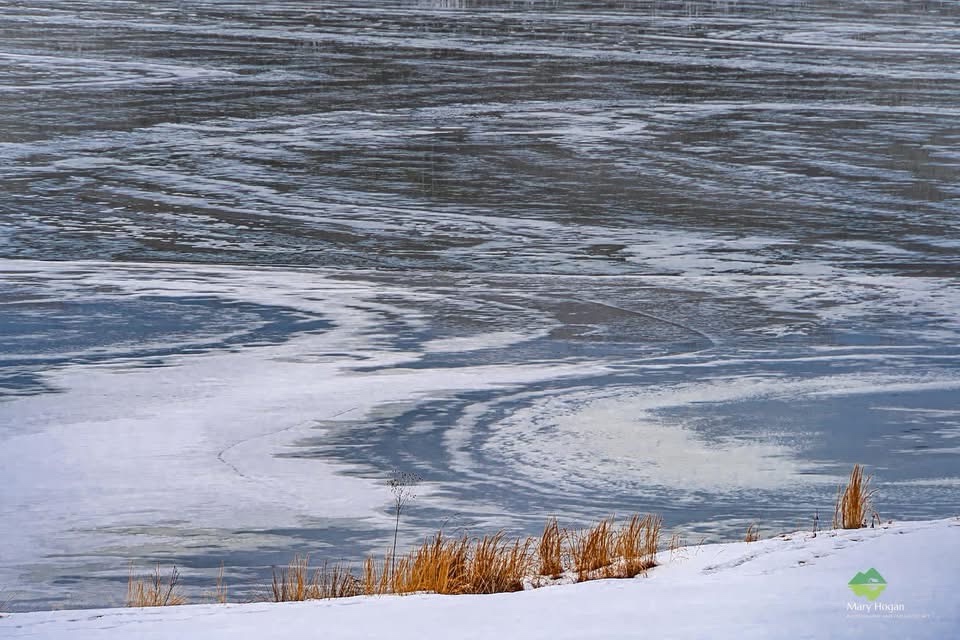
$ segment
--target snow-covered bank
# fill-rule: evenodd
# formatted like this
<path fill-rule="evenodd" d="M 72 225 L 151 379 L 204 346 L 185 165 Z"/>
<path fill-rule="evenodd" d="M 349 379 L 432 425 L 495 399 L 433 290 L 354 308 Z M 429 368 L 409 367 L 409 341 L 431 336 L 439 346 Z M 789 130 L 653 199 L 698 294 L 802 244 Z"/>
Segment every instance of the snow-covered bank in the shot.
<path fill-rule="evenodd" d="M 45 612 L 10 615 L 0 620 L 0 638 L 180 638 L 265 638 L 280 635 L 302 637 L 419 639 L 432 632 L 455 638 L 541 638 L 560 639 L 657 637 L 662 638 L 951 638 L 960 634 L 960 517 L 937 521 L 897 523 L 877 529 L 850 531 L 802 532 L 753 543 L 692 546 L 661 554 L 663 564 L 636 580 L 610 580 L 488 596 L 420 596 L 364 598 L 285 604 L 208 605 L 135 610 L 131 609 Z M 858 574 L 875 568 L 887 584 L 873 600 L 854 594 L 847 584 Z"/>

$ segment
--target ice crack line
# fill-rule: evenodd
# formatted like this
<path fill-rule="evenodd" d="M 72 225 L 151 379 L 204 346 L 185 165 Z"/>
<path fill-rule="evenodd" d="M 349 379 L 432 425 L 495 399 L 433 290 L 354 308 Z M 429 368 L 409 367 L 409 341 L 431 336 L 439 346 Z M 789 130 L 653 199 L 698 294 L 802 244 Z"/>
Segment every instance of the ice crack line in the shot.
<path fill-rule="evenodd" d="M 235 465 L 224 457 L 229 451 L 239 446 L 250 442 L 257 439 L 278 435 L 284 432 L 293 430 L 315 421 L 311 420 L 309 421 L 302 421 L 290 426 L 266 433 L 253 436 L 237 441 L 220 451 L 217 455 L 217 459 L 222 463 L 229 467 L 239 476 L 247 480 L 251 480 L 251 478 L 245 474 Z M 335 419 L 359 408 L 358 406 L 338 412 L 324 419 L 329 420 Z"/>

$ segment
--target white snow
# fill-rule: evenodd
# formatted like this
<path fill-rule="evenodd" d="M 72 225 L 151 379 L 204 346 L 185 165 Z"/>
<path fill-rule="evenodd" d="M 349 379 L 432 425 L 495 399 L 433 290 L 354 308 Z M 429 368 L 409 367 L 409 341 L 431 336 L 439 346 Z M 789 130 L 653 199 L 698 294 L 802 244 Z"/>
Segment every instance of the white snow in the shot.
<path fill-rule="evenodd" d="M 895 638 L 932 639 L 955 638 L 960 631 L 960 571 L 960 517 L 936 521 L 893 523 L 873 530 L 800 532 L 752 543 L 691 546 L 661 553 L 661 564 L 644 577 L 548 587 L 519 593 L 484 596 L 394 596 L 283 604 L 202 605 L 166 608 L 69 611 L 12 614 L 0 620 L 0 637 L 11 640 L 19 638 L 76 639 L 219 639 L 294 637 L 418 639 L 431 636 L 462 639 L 548 638 L 552 640 L 663 638 Z M 872 602 L 851 592 L 847 584 L 856 574 L 875 568 L 887 582 L 885 590 Z"/>

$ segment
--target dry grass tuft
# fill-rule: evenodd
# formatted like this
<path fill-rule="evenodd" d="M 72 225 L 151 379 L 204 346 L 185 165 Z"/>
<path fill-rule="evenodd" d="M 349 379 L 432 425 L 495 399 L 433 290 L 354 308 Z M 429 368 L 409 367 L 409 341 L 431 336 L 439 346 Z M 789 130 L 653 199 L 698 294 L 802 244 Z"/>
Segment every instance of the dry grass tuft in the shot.
<path fill-rule="evenodd" d="M 184 605 L 187 600 L 177 592 L 180 576 L 177 566 L 172 567 L 169 577 L 165 579 L 158 564 L 154 573 L 150 578 L 135 578 L 132 565 L 128 581 L 127 607 L 148 607 Z"/>
<path fill-rule="evenodd" d="M 419 549 L 397 561 L 395 571 L 389 580 L 391 593 L 433 592 L 443 594 L 485 594 L 523 590 L 523 579 L 530 575 L 535 565 L 532 539 L 519 539 L 508 542 L 503 531 L 471 541 L 468 537 L 446 538 L 440 533 L 424 542 Z M 378 575 L 373 565 L 368 560 L 365 583 L 376 583 L 378 589 L 384 581 L 382 572 Z"/>
<path fill-rule="evenodd" d="M 615 538 L 611 519 L 604 519 L 591 528 L 572 534 L 570 540 L 570 550 L 573 563 L 573 567 L 577 574 L 577 581 L 581 582 L 591 579 L 593 572 L 610 566 L 615 558 L 614 546 Z"/>
<path fill-rule="evenodd" d="M 647 515 L 642 517 L 636 514 L 623 526 L 616 532 L 614 551 L 620 562 L 618 575 L 613 577 L 633 577 L 655 566 L 662 526 L 662 521 L 659 516 Z"/>
<path fill-rule="evenodd" d="M 533 541 L 528 538 L 524 540 L 517 539 L 511 544 L 504 541 L 505 533 L 501 531 L 492 536 L 485 536 L 476 541 L 470 555 L 469 570 L 465 592 L 477 594 L 486 594 L 518 591 L 523 589 L 523 579 L 529 575 L 534 565 L 532 554 Z"/>
<path fill-rule="evenodd" d="M 555 519 L 548 520 L 541 537 L 508 539 L 503 531 L 477 538 L 445 536 L 442 530 L 406 555 L 395 559 L 389 555 L 380 560 L 370 557 L 365 560 L 358 577 L 345 564 L 327 565 L 311 573 L 307 556 L 296 556 L 287 568 L 273 571 L 272 598 L 276 602 L 371 595 L 424 593 L 453 594 L 484 594 L 520 591 L 527 583 L 543 585 L 538 579 L 557 579 L 572 571 L 579 581 L 606 578 L 633 577 L 655 566 L 662 526 L 661 518 L 651 515 L 635 515 L 620 528 L 615 528 L 613 519 L 606 519 L 589 529 L 574 533 L 561 529 Z"/>
<path fill-rule="evenodd" d="M 561 533 L 557 520 L 554 518 L 546 523 L 537 547 L 537 555 L 539 562 L 538 571 L 540 575 L 552 578 L 557 578 L 564 572 L 563 563 L 563 547 L 565 535 Z"/>
<path fill-rule="evenodd" d="M 391 579 L 391 592 L 398 593 L 433 592 L 444 594 L 464 593 L 467 579 L 470 543 L 466 536 L 447 540 L 440 531 L 433 538 L 427 540 L 411 554 L 398 560 Z"/>
<path fill-rule="evenodd" d="M 573 567 L 578 582 L 602 578 L 628 578 L 636 576 L 655 566 L 662 528 L 661 517 L 650 515 L 635 515 L 620 527 L 615 530 L 613 519 L 606 519 L 589 529 L 571 534 L 569 544 Z"/>
<path fill-rule="evenodd" d="M 315 572 L 310 594 L 310 599 L 355 597 L 365 593 L 363 579 L 356 577 L 349 566 L 341 562 L 330 565 L 325 562 L 321 569 Z"/>
<path fill-rule="evenodd" d="M 368 557 L 364 562 L 363 569 L 362 588 L 365 595 L 382 595 L 388 593 L 391 585 L 390 576 L 390 568 L 392 564 L 389 554 L 382 562 L 379 562 L 372 557 Z"/>
<path fill-rule="evenodd" d="M 216 603 L 225 604 L 228 602 L 228 591 L 224 579 L 225 567 L 223 562 L 221 562 L 216 581 L 216 587 L 213 596 Z"/>
<path fill-rule="evenodd" d="M 751 524 L 746 531 L 745 538 L 745 542 L 749 543 L 758 541 L 760 538 L 759 534 L 759 530 L 756 524 Z"/>
<path fill-rule="evenodd" d="M 306 600 L 351 597 L 368 594 L 366 574 L 361 578 L 355 576 L 349 566 L 340 562 L 331 565 L 325 562 L 322 567 L 311 571 L 309 567 L 309 557 L 297 555 L 287 568 L 273 571 L 272 594 L 274 602 L 302 601 Z M 370 578 L 373 583 L 379 578 Z"/>
<path fill-rule="evenodd" d="M 668 544 L 668 548 L 672 557 L 679 550 L 685 546 L 685 540 L 679 532 L 674 532 L 671 536 Z"/>
<path fill-rule="evenodd" d="M 833 524 L 833 528 L 856 529 L 867 526 L 868 516 L 874 491 L 870 488 L 871 476 L 865 477 L 863 465 L 855 464 L 846 487 L 838 487 L 838 493 Z"/>
<path fill-rule="evenodd" d="M 288 567 L 278 570 L 273 568 L 272 585 L 272 593 L 274 602 L 302 601 L 308 599 L 311 594 L 311 582 L 309 578 L 309 556 L 296 555 Z"/>

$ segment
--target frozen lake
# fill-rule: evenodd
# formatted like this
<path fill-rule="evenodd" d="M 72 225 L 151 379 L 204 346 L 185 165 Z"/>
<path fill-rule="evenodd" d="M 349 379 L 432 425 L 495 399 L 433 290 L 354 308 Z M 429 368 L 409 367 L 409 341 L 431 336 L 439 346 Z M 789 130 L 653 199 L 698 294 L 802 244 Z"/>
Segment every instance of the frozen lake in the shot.
<path fill-rule="evenodd" d="M 571 2 L 437 0 L 417 2 L 0 2 L 0 591 L 20 609 L 120 604 L 130 564 L 178 563 L 196 600 L 209 591 L 223 561 L 232 598 L 255 597 L 271 568 L 300 551 L 347 560 L 385 549 L 392 534 L 388 477 L 397 468 L 425 478 L 402 526 L 404 545 L 437 528 L 534 532 L 554 513 L 566 523 L 635 511 L 662 512 L 668 530 L 736 540 L 753 521 L 766 533 L 828 521 L 837 485 L 855 462 L 865 463 L 879 485 L 878 508 L 884 519 L 943 517 L 960 512 L 960 5 L 955 2 L 827 1 Z"/>

